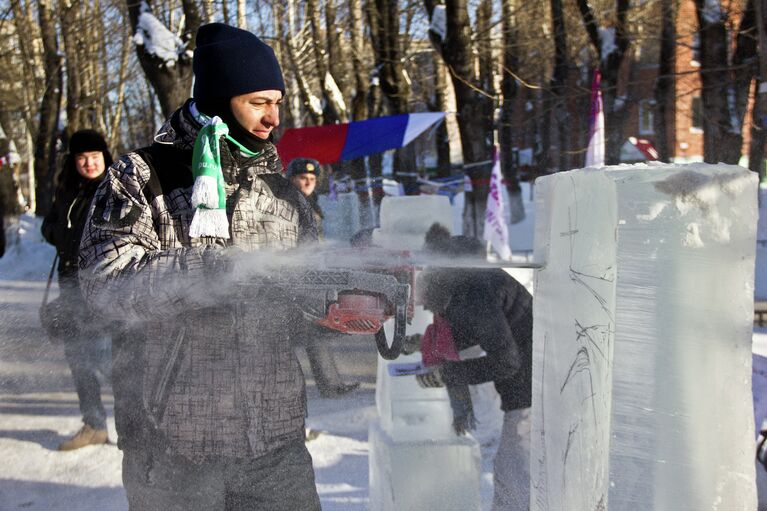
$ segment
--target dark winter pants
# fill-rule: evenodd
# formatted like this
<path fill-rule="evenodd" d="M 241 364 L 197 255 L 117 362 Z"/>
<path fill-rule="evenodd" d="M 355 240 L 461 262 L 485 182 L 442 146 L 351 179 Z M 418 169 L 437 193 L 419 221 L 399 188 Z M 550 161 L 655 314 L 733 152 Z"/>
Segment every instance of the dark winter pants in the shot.
<path fill-rule="evenodd" d="M 79 401 L 79 405 L 84 423 L 96 429 L 106 429 L 106 412 L 101 399 L 101 386 L 97 374 L 107 364 L 110 356 L 108 338 L 104 337 L 95 339 L 87 336 L 87 338 L 71 338 L 64 341 L 65 355 L 72 374 Z"/>
<path fill-rule="evenodd" d="M 123 460 L 123 481 L 131 511 L 243 511 L 247 510 L 270 511 L 320 511 L 320 504 L 315 485 L 311 456 L 301 440 L 254 459 L 240 460 L 221 460 L 195 464 L 181 457 L 164 454 L 153 454 L 141 449 L 125 448 Z"/>
<path fill-rule="evenodd" d="M 66 300 L 72 311 L 72 318 L 71 332 L 63 341 L 66 359 L 71 370 L 79 401 L 79 405 L 84 423 L 96 429 L 106 429 L 106 412 L 101 399 L 101 386 L 98 376 L 99 371 L 106 379 L 110 377 L 111 343 L 107 332 L 91 329 L 87 326 L 98 324 L 87 313 L 86 305 L 80 294 L 79 288 L 68 281 L 60 281 L 60 288 L 62 299 Z"/>

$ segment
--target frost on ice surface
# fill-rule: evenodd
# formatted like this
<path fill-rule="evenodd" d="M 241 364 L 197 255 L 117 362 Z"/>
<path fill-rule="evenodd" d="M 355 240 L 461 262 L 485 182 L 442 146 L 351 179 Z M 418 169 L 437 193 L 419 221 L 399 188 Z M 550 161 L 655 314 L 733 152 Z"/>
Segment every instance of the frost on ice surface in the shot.
<path fill-rule="evenodd" d="M 725 198 L 731 201 L 749 185 L 751 175 L 747 171 L 712 175 L 689 169 L 672 174 L 667 178 L 654 184 L 655 189 L 660 192 L 671 197 L 676 210 L 682 216 L 701 215 L 707 222 L 705 229 L 706 236 L 719 243 L 727 243 L 730 239 L 730 232 L 733 221 L 738 219 L 735 214 L 731 215 L 729 211 L 714 207 L 719 201 Z M 686 246 L 695 247 L 700 247 L 704 245 L 699 224 L 695 229 L 691 230 L 688 225 L 687 233 L 684 239 Z"/>
<path fill-rule="evenodd" d="M 696 223 L 691 223 L 687 225 L 687 233 L 683 240 L 683 245 L 687 247 L 696 248 L 701 248 L 705 246 L 700 236 L 700 226 Z"/>
<path fill-rule="evenodd" d="M 666 203 L 661 202 L 657 202 L 650 205 L 649 211 L 647 214 L 643 214 L 637 215 L 637 219 L 643 221 L 649 221 L 653 220 L 659 216 L 663 211 L 666 207 Z"/>
<path fill-rule="evenodd" d="M 144 46 L 146 52 L 164 61 L 168 67 L 173 67 L 182 54 L 186 52 L 185 44 L 174 34 L 169 30 L 153 15 L 144 6 L 139 17 L 137 28 L 133 39 L 137 46 Z"/>

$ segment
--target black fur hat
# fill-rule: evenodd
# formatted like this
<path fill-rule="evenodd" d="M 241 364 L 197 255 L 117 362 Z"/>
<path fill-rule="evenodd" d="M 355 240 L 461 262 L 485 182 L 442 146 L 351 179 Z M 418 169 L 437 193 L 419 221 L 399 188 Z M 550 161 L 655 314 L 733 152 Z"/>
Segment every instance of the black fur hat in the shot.
<path fill-rule="evenodd" d="M 69 143 L 69 153 L 73 155 L 86 152 L 99 151 L 104 153 L 108 152 L 107 144 L 103 136 L 97 131 L 90 129 L 83 129 L 75 132 L 71 137 Z"/>

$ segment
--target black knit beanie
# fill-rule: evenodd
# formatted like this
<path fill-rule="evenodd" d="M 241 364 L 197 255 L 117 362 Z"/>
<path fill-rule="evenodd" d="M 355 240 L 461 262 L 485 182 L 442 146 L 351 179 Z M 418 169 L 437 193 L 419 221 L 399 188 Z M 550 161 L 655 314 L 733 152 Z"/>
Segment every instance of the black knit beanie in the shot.
<path fill-rule="evenodd" d="M 108 150 L 106 142 L 102 135 L 96 131 L 91 129 L 84 129 L 75 132 L 71 137 L 69 143 L 69 153 L 73 155 L 86 152 L 99 151 L 107 154 Z"/>
<path fill-rule="evenodd" d="M 210 23 L 200 27 L 197 33 L 193 62 L 193 70 L 195 77 L 193 95 L 198 104 L 211 105 L 221 100 L 252 92 L 266 90 L 280 90 L 284 95 L 285 87 L 280 66 L 273 50 L 256 36 L 250 32 L 221 23 Z"/>

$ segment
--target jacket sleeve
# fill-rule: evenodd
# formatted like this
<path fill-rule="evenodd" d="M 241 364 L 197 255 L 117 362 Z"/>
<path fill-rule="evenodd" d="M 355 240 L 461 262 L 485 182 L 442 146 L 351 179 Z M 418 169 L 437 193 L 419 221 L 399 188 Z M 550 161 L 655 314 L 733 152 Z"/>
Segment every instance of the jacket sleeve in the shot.
<path fill-rule="evenodd" d="M 56 232 L 56 228 L 58 221 L 58 211 L 56 205 L 56 197 L 54 197 L 54 202 L 49 212 L 44 219 L 41 228 L 41 232 L 45 240 L 50 244 L 57 247 Z"/>
<path fill-rule="evenodd" d="M 463 320 L 469 322 L 468 328 L 464 329 L 474 338 L 468 340 L 473 344 L 477 344 L 485 351 L 486 355 L 477 358 L 469 359 L 458 362 L 446 362 L 442 368 L 442 376 L 447 384 L 465 384 L 472 385 L 510 378 L 521 368 L 521 356 L 512 330 L 507 319 L 503 306 L 502 298 L 490 304 L 484 303 L 481 311 L 464 311 Z"/>
<path fill-rule="evenodd" d="M 143 177 L 131 158 L 139 158 L 134 155 L 124 157 L 113 165 L 98 189 L 91 204 L 80 245 L 80 268 L 79 277 L 87 300 L 92 307 L 110 319 L 133 320 L 161 319 L 175 316 L 183 311 L 215 304 L 216 295 L 209 290 L 219 288 L 224 284 L 215 278 L 222 266 L 224 249 L 220 246 L 163 249 L 155 224 L 151 207 L 141 189 L 148 180 L 148 167 Z"/>

